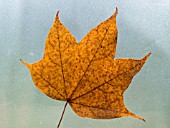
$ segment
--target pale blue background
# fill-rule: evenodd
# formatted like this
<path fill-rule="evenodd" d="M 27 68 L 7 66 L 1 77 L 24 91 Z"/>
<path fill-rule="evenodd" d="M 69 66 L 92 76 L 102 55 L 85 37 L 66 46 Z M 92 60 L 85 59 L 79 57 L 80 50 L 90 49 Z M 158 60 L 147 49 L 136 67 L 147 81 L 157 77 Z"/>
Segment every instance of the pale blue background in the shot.
<path fill-rule="evenodd" d="M 49 98 L 37 90 L 33 83 L 28 70 L 20 63 L 19 59 L 21 58 L 30 63 L 36 62 L 42 58 L 44 49 L 44 43 L 49 30 L 53 22 L 56 12 L 60 9 L 60 18 L 64 25 L 68 28 L 78 41 L 90 30 L 98 24 L 110 17 L 118 6 L 119 12 L 117 19 L 117 23 L 119 31 L 117 50 L 117 54 L 116 57 L 121 57 L 140 58 L 149 52 L 153 53 L 139 74 L 134 78 L 132 83 L 125 94 L 125 104 L 131 111 L 145 118 L 146 123 L 136 119 L 128 117 L 118 119 L 106 120 L 97 120 L 81 118 L 76 115 L 68 105 L 61 128 L 169 128 L 170 122 L 170 58 L 170 1 L 168 0 L 115 0 L 33 0 L 0 0 L 0 82 L 0 128 L 56 128 L 62 112 L 64 104 L 64 102 L 56 101 Z"/>

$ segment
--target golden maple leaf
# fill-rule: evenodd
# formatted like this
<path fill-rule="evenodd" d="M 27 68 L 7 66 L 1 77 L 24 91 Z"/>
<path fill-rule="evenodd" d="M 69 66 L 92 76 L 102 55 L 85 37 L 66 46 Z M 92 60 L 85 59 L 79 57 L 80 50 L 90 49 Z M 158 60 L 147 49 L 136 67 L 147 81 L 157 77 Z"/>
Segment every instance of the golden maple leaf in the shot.
<path fill-rule="evenodd" d="M 76 41 L 72 34 L 69 31 L 60 21 L 57 13 L 54 23 L 48 35 L 45 46 L 45 51 L 43 59 L 37 62 L 32 64 L 28 64 L 21 60 L 29 69 L 34 83 L 40 91 L 48 96 L 53 99 L 58 100 L 66 101 L 62 116 L 58 125 L 59 128 L 66 107 L 68 103 L 76 114 L 82 117 L 85 117 L 99 119 L 108 119 L 117 118 L 125 116 L 131 116 L 139 119 L 144 120 L 144 119 L 134 114 L 127 109 L 124 104 L 123 100 L 123 96 L 124 92 L 128 87 L 136 73 L 139 72 L 142 67 L 147 59 L 149 57 L 150 53 L 143 58 L 139 60 L 131 59 L 117 59 L 113 60 L 116 51 L 117 37 L 118 33 L 116 25 L 116 16 L 118 12 L 118 9 L 116 9 L 115 13 L 108 19 L 100 24 L 92 30 L 77 44 Z"/>

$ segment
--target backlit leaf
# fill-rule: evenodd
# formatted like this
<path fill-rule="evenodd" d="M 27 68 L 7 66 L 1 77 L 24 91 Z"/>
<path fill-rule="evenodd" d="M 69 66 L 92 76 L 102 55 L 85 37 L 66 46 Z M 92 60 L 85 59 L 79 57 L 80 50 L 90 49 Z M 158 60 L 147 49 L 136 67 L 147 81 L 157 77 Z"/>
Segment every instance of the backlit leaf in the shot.
<path fill-rule="evenodd" d="M 116 9 L 115 13 L 108 19 L 100 24 L 89 32 L 79 43 L 76 43 L 76 40 L 66 27 L 60 22 L 59 17 L 57 13 L 54 23 L 50 31 L 46 40 L 44 55 L 43 59 L 37 62 L 32 64 L 28 64 L 22 60 L 21 61 L 27 66 L 31 73 L 32 78 L 34 83 L 41 92 L 52 98 L 56 100 L 61 100 L 66 102 L 62 116 L 58 126 L 59 128 L 67 104 L 69 104 L 75 113 L 81 117 L 85 117 L 97 119 L 108 119 L 117 118 L 125 116 L 131 116 L 139 119 L 144 120 L 144 119 L 134 114 L 128 110 L 124 104 L 123 95 L 126 89 L 127 89 L 133 78 L 140 70 L 148 58 L 150 53 L 143 58 L 139 60 L 133 59 L 114 59 L 116 51 L 117 38 L 118 32 L 116 24 L 116 16 L 118 12 L 118 9 Z"/>

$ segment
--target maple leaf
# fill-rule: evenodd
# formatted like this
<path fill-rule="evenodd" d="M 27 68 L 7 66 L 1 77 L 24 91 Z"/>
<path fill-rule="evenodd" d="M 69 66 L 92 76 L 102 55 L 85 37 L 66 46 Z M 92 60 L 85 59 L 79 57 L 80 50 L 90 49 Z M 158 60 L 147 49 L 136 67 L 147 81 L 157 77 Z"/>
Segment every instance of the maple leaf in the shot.
<path fill-rule="evenodd" d="M 131 59 L 130 58 L 124 59 L 117 59 L 113 60 L 116 50 L 117 38 L 118 32 L 116 24 L 116 16 L 118 12 L 117 7 L 115 12 L 110 18 L 103 22 L 93 29 L 78 43 L 76 43 L 76 40 L 66 27 L 60 22 L 59 17 L 57 13 L 54 23 L 47 37 L 45 47 L 45 51 L 43 59 L 37 62 L 32 64 L 28 64 L 22 60 L 21 60 L 25 66 L 27 66 L 31 73 L 32 78 L 35 84 L 40 91 L 48 96 L 53 99 L 58 100 L 66 101 L 64 108 L 58 127 L 59 128 L 62 119 L 68 102 L 73 111 L 79 116 L 97 119 L 108 119 L 117 118 L 125 116 L 131 116 L 139 119 L 144 120 L 144 119 L 134 114 L 128 110 L 124 104 L 123 97 L 124 92 L 128 87 L 136 73 L 138 73 L 148 58 L 150 53 L 143 58 L 139 60 Z"/>

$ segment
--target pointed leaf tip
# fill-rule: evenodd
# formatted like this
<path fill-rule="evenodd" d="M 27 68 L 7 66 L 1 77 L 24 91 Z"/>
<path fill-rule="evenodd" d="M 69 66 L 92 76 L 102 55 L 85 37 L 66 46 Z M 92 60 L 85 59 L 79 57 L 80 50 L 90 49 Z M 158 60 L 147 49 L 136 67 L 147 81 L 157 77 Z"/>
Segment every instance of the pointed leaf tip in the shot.
<path fill-rule="evenodd" d="M 147 54 L 148 58 L 152 53 L 151 52 Z"/>
<path fill-rule="evenodd" d="M 116 6 L 116 13 L 118 13 L 118 8 Z"/>
<path fill-rule="evenodd" d="M 118 8 L 116 6 L 116 9 L 113 15 L 109 18 L 114 19 L 115 19 L 118 13 Z"/>
<path fill-rule="evenodd" d="M 116 9 L 114 13 L 114 15 L 115 17 L 118 13 L 118 8 L 116 6 Z"/>
<path fill-rule="evenodd" d="M 29 68 L 30 65 L 21 59 L 20 60 L 25 66 Z"/>
<path fill-rule="evenodd" d="M 56 18 L 59 18 L 59 12 L 61 11 L 57 11 L 56 16 Z"/>
<path fill-rule="evenodd" d="M 143 59 L 145 61 L 148 59 L 151 54 L 152 53 L 148 53 Z"/>

